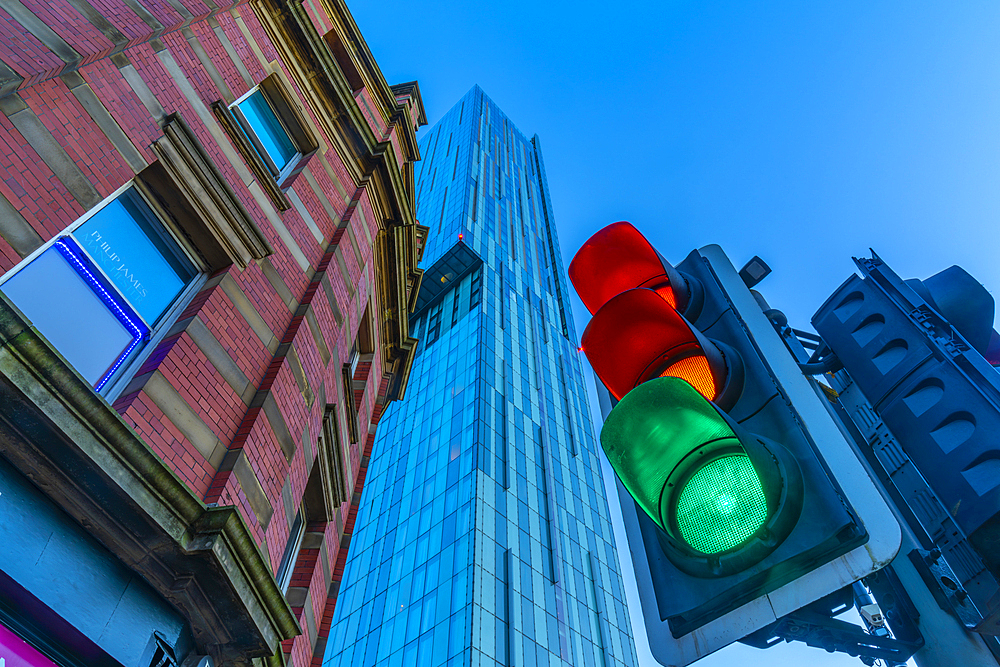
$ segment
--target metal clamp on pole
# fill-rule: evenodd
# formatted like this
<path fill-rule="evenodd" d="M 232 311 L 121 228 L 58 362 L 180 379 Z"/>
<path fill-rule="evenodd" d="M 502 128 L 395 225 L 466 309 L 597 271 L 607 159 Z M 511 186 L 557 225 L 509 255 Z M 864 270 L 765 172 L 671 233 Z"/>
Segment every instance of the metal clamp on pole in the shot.
<path fill-rule="evenodd" d="M 875 632 L 875 624 L 868 624 L 873 629 L 868 631 L 857 625 L 834 618 L 856 604 L 854 587 L 848 586 L 782 618 L 740 640 L 744 644 L 758 648 L 768 648 L 781 641 L 799 641 L 830 652 L 841 652 L 860 659 L 864 664 L 873 665 L 876 660 L 883 660 L 890 665 L 903 664 L 924 645 L 924 640 L 907 613 L 892 613 L 899 622 L 895 625 L 901 628 L 900 634 L 910 638 L 906 640 L 897 637 Z M 887 618 L 890 614 L 885 610 L 884 614 Z"/>
<path fill-rule="evenodd" d="M 913 549 L 908 556 L 940 607 L 954 616 L 969 630 L 988 636 L 997 636 L 999 628 L 995 622 L 984 624 L 984 617 L 970 598 L 968 591 L 960 584 L 960 579 L 952 569 L 938 547 L 931 550 Z"/>

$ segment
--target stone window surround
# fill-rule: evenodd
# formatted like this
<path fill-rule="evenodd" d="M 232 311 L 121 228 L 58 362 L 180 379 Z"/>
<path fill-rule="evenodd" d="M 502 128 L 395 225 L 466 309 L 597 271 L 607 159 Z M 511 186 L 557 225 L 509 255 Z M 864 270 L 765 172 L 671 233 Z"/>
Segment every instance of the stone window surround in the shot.
<path fill-rule="evenodd" d="M 262 187 L 280 212 L 291 208 L 291 203 L 285 194 L 319 147 L 319 142 L 298 109 L 285 84 L 277 73 L 272 73 L 248 92 L 262 91 L 298 152 L 291 162 L 276 178 L 256 147 L 247 136 L 231 108 L 236 102 L 231 105 L 221 100 L 212 103 L 211 108 L 223 129 L 242 156 Z"/>

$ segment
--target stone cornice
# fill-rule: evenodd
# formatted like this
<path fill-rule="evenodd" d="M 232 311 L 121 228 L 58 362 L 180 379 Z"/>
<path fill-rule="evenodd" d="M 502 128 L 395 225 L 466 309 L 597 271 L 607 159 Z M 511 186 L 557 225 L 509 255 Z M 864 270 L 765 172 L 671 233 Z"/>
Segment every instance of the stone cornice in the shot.
<path fill-rule="evenodd" d="M 188 233 L 197 238 L 204 238 L 208 244 L 218 248 L 222 260 L 210 263 L 213 269 L 220 268 L 225 263 L 233 263 L 242 270 L 253 260 L 264 258 L 274 252 L 261 230 L 212 161 L 196 136 L 178 112 L 166 117 L 163 126 L 163 136 L 152 143 L 151 148 L 172 181 L 171 186 L 161 188 L 163 192 L 179 191 L 194 212 L 199 223 L 199 230 L 187 229 Z M 181 220 L 186 220 L 187 216 L 177 216 Z"/>
<path fill-rule="evenodd" d="M 417 80 L 405 83 L 392 85 L 391 90 L 396 94 L 408 95 L 413 98 L 417 117 L 414 122 L 409 107 L 403 107 L 401 112 L 405 118 L 403 122 L 407 128 L 412 128 L 416 125 L 423 126 L 428 124 Z M 400 142 L 407 154 L 405 158 L 415 162 L 421 160 L 415 132 L 402 132 Z"/>
<path fill-rule="evenodd" d="M 339 31 L 352 45 L 358 58 L 362 76 L 365 80 L 367 88 L 378 105 L 386 123 L 390 123 L 397 109 L 401 108 L 392 89 L 385 79 L 354 20 L 344 0 L 320 0 L 334 23 L 334 29 Z M 414 131 L 412 123 L 409 127 L 411 135 Z"/>
<path fill-rule="evenodd" d="M 390 142 L 375 135 L 362 113 L 349 83 L 330 47 L 318 32 L 302 4 L 293 0 L 254 0 L 251 4 L 303 93 L 307 97 L 327 135 L 343 158 L 356 184 L 372 172 L 377 162 L 390 162 L 391 170 L 398 172 Z M 379 71 L 342 0 L 331 0 L 324 3 L 334 23 L 333 31 L 356 48 L 361 59 L 361 73 L 385 123 L 394 127 L 405 158 L 412 160 L 419 159 L 413 124 L 407 120 L 410 112 L 395 100 L 395 96 Z M 402 216 L 394 212 L 392 217 L 405 223 L 412 215 L 414 192 L 398 190 L 392 193 L 410 210 Z M 396 178 L 397 186 L 402 186 L 402 179 Z M 414 94 L 419 96 L 419 89 L 413 86 Z M 417 100 L 417 104 L 422 110 L 422 101 Z"/>
<path fill-rule="evenodd" d="M 357 187 L 364 186 L 368 193 L 381 241 L 375 240 L 376 265 L 375 269 L 380 315 L 377 319 L 389 373 L 404 374 L 392 383 L 404 387 L 410 364 L 405 361 L 412 349 L 408 333 L 408 293 L 419 286 L 418 247 L 427 230 L 416 223 L 413 183 L 400 171 L 392 142 L 376 136 L 362 114 L 350 84 L 329 43 L 320 35 L 301 2 L 294 0 L 252 0 L 251 5 L 323 129 L 327 140 L 341 156 Z M 400 104 L 379 70 L 343 0 L 322 0 L 334 25 L 333 30 L 358 58 L 359 72 L 385 121 L 395 128 L 403 160 L 419 159 L 414 123 L 407 105 Z M 401 85 L 423 117 L 423 108 L 416 82 Z"/>

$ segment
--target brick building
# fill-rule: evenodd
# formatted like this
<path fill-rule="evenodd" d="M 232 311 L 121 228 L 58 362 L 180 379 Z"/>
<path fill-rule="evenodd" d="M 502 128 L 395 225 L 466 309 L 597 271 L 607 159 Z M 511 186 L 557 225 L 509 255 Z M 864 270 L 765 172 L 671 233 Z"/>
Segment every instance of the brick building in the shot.
<path fill-rule="evenodd" d="M 104 665 L 321 664 L 376 425 L 386 404 L 404 396 L 415 344 L 407 325 L 421 281 L 420 259 L 427 230 L 415 221 L 413 164 L 419 157 L 415 133 L 426 121 L 417 83 L 388 86 L 342 0 L 11 0 L 0 4 L 0 536 L 0 657 L 12 664 Z"/>

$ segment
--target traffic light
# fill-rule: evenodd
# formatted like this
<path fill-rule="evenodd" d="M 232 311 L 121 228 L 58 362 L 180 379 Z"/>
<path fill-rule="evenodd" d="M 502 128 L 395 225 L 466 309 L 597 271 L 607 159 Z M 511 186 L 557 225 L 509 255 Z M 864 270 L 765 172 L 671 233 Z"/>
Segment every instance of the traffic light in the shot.
<path fill-rule="evenodd" d="M 985 288 L 960 267 L 954 266 L 926 280 L 903 280 L 874 253 L 872 259 L 855 259 L 863 275 L 852 275 L 823 305 L 813 317 L 813 325 L 846 368 L 851 377 L 975 549 L 995 579 L 1000 579 L 1000 447 L 996 444 L 1000 426 L 1000 375 L 992 365 L 997 363 L 997 333 L 993 331 L 994 301 Z M 970 570 L 961 579 L 975 599 L 979 586 L 970 583 L 979 568 L 965 568 L 966 559 L 958 558 L 956 568 Z M 921 514 L 927 502 L 918 497 L 906 500 Z"/>
<path fill-rule="evenodd" d="M 702 578 L 714 578 L 739 573 L 774 551 L 788 535 L 801 514 L 803 496 L 802 477 L 796 462 L 782 446 L 748 433 L 710 402 L 684 378 L 670 376 L 654 378 L 629 392 L 608 416 L 601 434 L 602 445 L 625 488 L 662 532 L 661 547 L 674 565 L 686 574 Z M 679 617 L 672 622 L 682 630 L 687 626 Z"/>
<path fill-rule="evenodd" d="M 842 449 L 831 452 L 838 468 L 856 474 L 861 467 L 815 392 L 804 378 L 739 275 L 716 246 L 697 251 L 673 268 L 631 224 L 620 221 L 599 231 L 584 244 L 569 266 L 570 278 L 592 317 L 582 337 L 582 348 L 611 398 L 600 440 L 621 485 L 632 499 L 621 503 L 654 656 L 666 664 L 685 664 L 770 622 L 781 608 L 796 609 L 887 564 L 899 547 L 899 528 L 867 476 L 859 486 L 852 477 L 853 505 L 832 476 L 820 448 L 835 443 Z M 811 590 L 789 592 L 786 585 L 839 559 L 840 563 L 811 578 Z M 871 524 L 879 525 L 879 541 L 865 549 Z M 765 607 L 753 602 L 765 595 L 783 591 Z"/>

